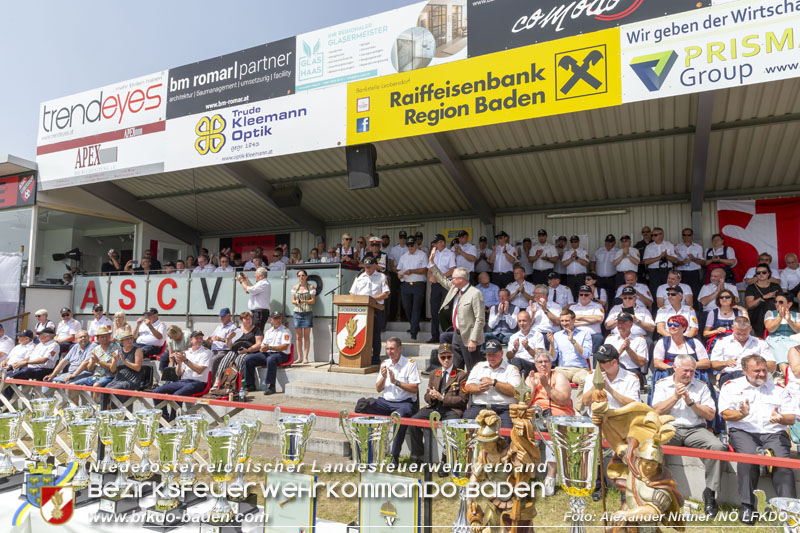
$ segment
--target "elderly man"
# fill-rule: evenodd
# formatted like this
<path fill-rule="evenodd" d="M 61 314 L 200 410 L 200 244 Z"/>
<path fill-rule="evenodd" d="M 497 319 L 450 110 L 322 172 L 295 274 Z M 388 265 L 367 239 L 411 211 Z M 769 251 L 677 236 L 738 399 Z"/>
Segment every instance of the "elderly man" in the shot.
<path fill-rule="evenodd" d="M 82 329 L 80 322 L 73 318 L 73 314 L 70 308 L 65 307 L 61 309 L 61 315 L 62 319 L 58 324 L 55 330 L 55 335 L 54 340 L 59 344 L 61 353 L 65 353 L 69 350 L 76 339 L 77 332 Z"/>
<path fill-rule="evenodd" d="M 671 242 L 665 240 L 664 235 L 664 230 L 659 227 L 654 227 L 651 233 L 653 240 L 645 249 L 642 258 L 642 262 L 646 266 L 649 278 L 649 285 L 651 293 L 656 293 L 658 288 L 665 283 L 668 273 L 672 267 L 678 260 L 675 253 L 674 246 Z"/>
<path fill-rule="evenodd" d="M 33 350 L 37 345 L 33 343 L 34 333 L 30 330 L 23 330 L 17 334 L 18 344 L 11 349 L 8 354 L 0 363 L 0 368 L 13 370 L 15 364 L 19 363 L 27 359 Z"/>
<path fill-rule="evenodd" d="M 597 284 L 598 288 L 604 289 L 608 295 L 612 294 L 615 287 L 616 267 L 614 263 L 618 250 L 616 247 L 616 237 L 612 234 L 608 234 L 605 238 L 603 247 L 598 248 L 593 255 L 590 265 L 590 271 L 596 273 L 597 277 Z"/>
<path fill-rule="evenodd" d="M 630 287 L 635 292 L 633 293 L 637 298 L 638 302 L 644 307 L 649 309 L 653 304 L 653 297 L 649 288 L 644 284 L 638 282 L 637 273 L 633 271 L 626 271 L 624 274 L 624 284 L 618 287 L 615 296 L 617 298 L 621 298 L 622 292 L 626 287 Z"/>
<path fill-rule="evenodd" d="M 363 263 L 365 270 L 354 281 L 350 291 L 350 295 L 363 295 L 370 296 L 378 302 L 383 305 L 390 294 L 390 289 L 386 275 L 378 271 L 374 257 L 365 257 Z M 380 365 L 381 334 L 384 325 L 385 309 L 375 309 L 373 312 L 373 324 L 371 344 L 372 348 L 371 365 Z"/>
<path fill-rule="evenodd" d="M 271 288 L 270 283 L 267 278 L 268 274 L 268 270 L 263 267 L 258 267 L 255 272 L 255 283 L 251 283 L 249 279 L 245 273 L 240 273 L 237 278 L 239 281 L 243 290 L 248 294 L 248 308 L 253 316 L 253 322 L 262 332 L 269 316 Z"/>
<path fill-rule="evenodd" d="M 86 377 L 75 380 L 74 384 L 79 385 L 103 387 L 112 381 L 117 367 L 117 361 L 121 348 L 117 343 L 112 341 L 112 332 L 110 328 L 102 327 L 96 332 L 97 343 L 91 353 L 86 365 L 86 369 L 90 374 Z"/>
<path fill-rule="evenodd" d="M 663 378 L 656 382 L 652 401 L 654 410 L 661 415 L 672 415 L 675 420 L 671 423 L 675 428 L 675 434 L 670 441 L 664 444 L 717 451 L 727 451 L 727 447 L 706 428 L 707 423 L 713 420 L 716 414 L 716 407 L 710 391 L 707 385 L 694 377 L 696 362 L 692 356 L 685 354 L 678 354 L 674 361 L 674 372 L 672 376 Z M 703 492 L 705 514 L 713 518 L 718 512 L 716 496 L 720 489 L 722 461 L 710 459 L 702 459 L 704 465 L 706 486 Z"/>
<path fill-rule="evenodd" d="M 786 390 L 767 377 L 767 364 L 763 357 L 754 354 L 745 356 L 741 361 L 744 376 L 727 382 L 721 389 L 717 407 L 728 426 L 730 442 L 736 453 L 757 454 L 759 448 L 773 450 L 775 457 L 790 458 L 791 441 L 787 429 L 796 422 L 796 399 Z M 741 462 L 737 466 L 738 487 L 742 505 L 739 517 L 742 523 L 749 525 L 754 524 L 755 500 L 753 492 L 758 486 L 760 466 Z M 772 482 L 778 497 L 796 498 L 794 471 L 788 468 L 773 467 Z"/>
<path fill-rule="evenodd" d="M 276 393 L 277 366 L 288 362 L 291 351 L 291 335 L 289 330 L 283 323 L 283 314 L 279 311 L 273 311 L 270 317 L 272 328 L 264 332 L 259 352 L 252 353 L 245 358 L 243 362 L 244 374 L 243 379 L 246 390 L 251 392 L 256 390 L 255 380 L 257 367 L 265 366 L 267 370 L 265 380 L 264 395 L 271 395 Z"/>
<path fill-rule="evenodd" d="M 634 316 L 629 313 L 622 312 L 617 315 L 616 320 L 616 327 L 605 340 L 605 344 L 613 346 L 617 351 L 619 355 L 619 364 L 628 371 L 636 374 L 640 379 L 642 385 L 644 385 L 644 380 L 649 364 L 648 346 L 643 335 L 633 335 L 633 325 Z"/>
<path fill-rule="evenodd" d="M 438 347 L 438 356 L 441 367 L 430 377 L 427 390 L 424 396 L 426 407 L 419 410 L 412 418 L 416 419 L 427 420 L 433 412 L 438 412 L 442 420 L 459 419 L 467 407 L 469 395 L 464 388 L 468 375 L 465 371 L 454 367 L 454 357 L 452 345 L 444 343 Z M 422 428 L 414 426 L 409 428 L 409 442 L 412 460 L 421 460 L 424 453 Z"/>
<path fill-rule="evenodd" d="M 547 242 L 548 235 L 546 230 L 540 229 L 537 235 L 538 241 L 530 250 L 528 260 L 532 263 L 533 271 L 533 283 L 537 285 L 547 283 L 548 276 L 553 270 L 555 262 L 558 261 L 558 254 L 554 246 Z"/>
<path fill-rule="evenodd" d="M 589 369 L 588 359 L 592 354 L 592 340 L 590 331 L 583 328 L 575 328 L 575 313 L 568 309 L 561 311 L 560 320 L 561 330 L 555 333 L 548 334 L 550 356 L 557 364 L 556 370 L 564 375 L 572 383 L 576 383 L 578 394 L 574 401 L 574 409 L 580 413 L 583 409 L 583 395 L 584 385 Z"/>
<path fill-rule="evenodd" d="M 190 396 L 202 392 L 208 383 L 210 372 L 210 367 L 212 352 L 203 346 L 204 335 L 202 331 L 193 331 L 190 336 L 190 347 L 186 350 L 175 355 L 176 363 L 175 371 L 180 380 L 166 383 L 156 388 L 153 393 L 167 394 L 178 396 Z M 169 410 L 165 405 L 162 409 L 164 419 L 169 422 L 175 419 L 176 414 L 174 409 Z"/>
<path fill-rule="evenodd" d="M 780 282 L 781 288 L 791 293 L 794 298 L 797 298 L 798 291 L 800 291 L 800 263 L 797 254 L 791 253 L 785 256 L 785 262 L 786 266 L 780 273 Z"/>
<path fill-rule="evenodd" d="M 725 289 L 730 290 L 734 295 L 738 295 L 738 290 L 735 285 L 725 282 L 725 271 L 721 268 L 714 268 L 709 275 L 709 282 L 702 287 L 698 295 L 698 300 L 702 304 L 704 313 L 709 313 L 717 308 L 716 301 L 719 292 Z"/>
<path fill-rule="evenodd" d="M 89 339 L 94 339 L 99 328 L 104 326 L 109 328 L 113 328 L 112 321 L 104 315 L 104 307 L 100 304 L 94 304 L 92 311 L 95 318 L 88 322 L 86 330 L 91 338 Z"/>
<path fill-rule="evenodd" d="M 670 336 L 667 327 L 667 322 L 670 317 L 677 315 L 683 316 L 687 320 L 688 328 L 684 334 L 685 337 L 693 338 L 697 336 L 699 329 L 697 317 L 693 308 L 683 303 L 683 291 L 681 285 L 667 288 L 667 303 L 659 309 L 655 320 L 657 333 L 663 337 Z"/>
<path fill-rule="evenodd" d="M 166 324 L 159 320 L 158 310 L 152 307 L 145 312 L 145 316 L 138 318 L 133 333 L 136 338 L 135 345 L 142 350 L 143 355 L 147 357 L 156 355 L 160 353 L 166 342 Z"/>
<path fill-rule="evenodd" d="M 407 242 L 407 252 L 401 256 L 397 265 L 398 276 L 401 282 L 400 289 L 403 307 L 410 323 L 410 331 L 412 340 L 416 340 L 420 327 L 420 320 L 423 310 L 426 288 L 426 275 L 428 271 L 426 255 L 417 248 L 421 243 L 414 237 L 408 237 Z"/>
<path fill-rule="evenodd" d="M 576 302 L 571 291 L 567 286 L 561 284 L 561 279 L 559 274 L 555 272 L 551 272 L 548 276 L 547 282 L 549 287 L 547 299 L 548 301 L 556 304 L 561 308 L 565 308 Z"/>
<path fill-rule="evenodd" d="M 545 349 L 544 337 L 541 333 L 532 328 L 532 320 L 529 312 L 522 310 L 517 315 L 517 321 L 520 329 L 510 337 L 507 349 L 506 356 L 512 366 L 516 366 L 520 371 L 520 376 L 526 376 L 531 372 L 536 370 L 534 355 L 537 349 Z"/>
<path fill-rule="evenodd" d="M 481 410 L 488 409 L 495 411 L 500 418 L 502 427 L 511 428 L 512 422 L 509 413 L 509 405 L 518 401 L 514 398 L 514 390 L 521 382 L 521 377 L 518 369 L 503 358 L 502 347 L 498 341 L 488 340 L 485 347 L 486 360 L 477 364 L 470 373 L 465 386 L 466 392 L 472 395 L 472 405 L 464 412 L 464 418 L 474 419 Z"/>
<path fill-rule="evenodd" d="M 51 373 L 52 369 L 56 366 L 59 355 L 59 345 L 53 340 L 54 334 L 54 330 L 48 327 L 39 332 L 39 337 L 40 343 L 32 350 L 27 358 L 13 364 L 12 371 L 8 373 L 6 377 L 23 380 L 27 379 L 40 380 Z M 4 396 L 8 399 L 12 399 L 13 391 L 10 387 L 3 391 Z"/>
<path fill-rule="evenodd" d="M 430 255 L 430 270 L 438 283 L 448 290 L 441 307 L 438 311 L 441 322 L 453 328 L 453 347 L 456 358 L 456 366 L 471 371 L 480 356 L 479 347 L 484 342 L 485 308 L 482 293 L 477 289 L 469 284 L 469 274 L 465 269 L 456 268 L 453 273 L 452 280 L 446 279 L 434 263 L 436 252 L 435 248 Z"/>
<path fill-rule="evenodd" d="M 197 266 L 193 269 L 193 274 L 199 274 L 212 273 L 217 269 L 214 265 L 210 263 L 208 256 L 204 254 L 199 254 L 197 258 Z"/>
<path fill-rule="evenodd" d="M 396 411 L 402 418 L 408 418 L 415 414 L 414 409 L 418 396 L 420 377 L 417 366 L 413 359 L 408 359 L 402 355 L 402 341 L 396 337 L 390 337 L 385 344 L 386 353 L 389 357 L 381 365 L 380 371 L 377 376 L 376 391 L 383 395 L 370 403 L 362 413 L 378 415 L 389 415 Z M 394 462 L 398 461 L 404 439 L 407 426 L 401 425 L 398 429 L 391 450 L 392 457 Z"/>
<path fill-rule="evenodd" d="M 219 258 L 219 266 L 213 272 L 220 273 L 226 273 L 235 272 L 235 267 L 231 266 L 229 257 L 225 255 L 221 255 Z"/>
<path fill-rule="evenodd" d="M 456 267 L 456 255 L 446 247 L 446 240 L 442 234 L 436 234 L 432 243 L 432 249 L 436 251 L 433 255 L 432 261 L 445 278 L 449 278 Z M 439 343 L 440 328 L 437 310 L 441 307 L 442 302 L 448 291 L 442 285 L 438 284 L 429 271 L 428 277 L 431 282 L 430 295 L 429 301 L 431 312 L 431 338 L 426 341 L 428 343 Z"/>
<path fill-rule="evenodd" d="M 751 335 L 752 327 L 747 317 L 741 316 L 733 319 L 733 334 L 717 340 L 709 356 L 711 361 L 712 369 L 719 372 L 718 382 L 720 387 L 730 380 L 740 378 L 743 374 L 741 362 L 745 355 L 757 354 L 762 357 L 766 362 L 767 371 L 772 372 L 776 371 L 776 361 L 769 346 L 766 342 Z"/>
<path fill-rule="evenodd" d="M 87 331 L 82 330 L 77 333 L 77 342 L 73 344 L 69 352 L 57 364 L 51 373 L 44 377 L 42 381 L 51 381 L 55 383 L 69 383 L 92 375 L 86 369 L 91 356 L 91 352 L 97 345 L 90 341 L 90 337 Z"/>
<path fill-rule="evenodd" d="M 617 320 L 621 313 L 628 313 L 632 318 L 632 334 L 636 336 L 649 336 L 656 328 L 655 324 L 648 308 L 641 304 L 637 296 L 636 290 L 630 286 L 622 287 L 621 296 L 622 303 L 612 307 L 607 316 L 605 326 L 608 331 L 614 330 L 617 326 Z"/>
<path fill-rule="evenodd" d="M 682 283 L 682 273 L 678 270 L 671 270 L 668 275 L 666 283 L 657 288 L 656 298 L 657 308 L 666 305 L 667 297 L 667 291 L 673 287 L 680 286 L 683 292 L 683 303 L 689 307 L 693 307 L 693 290 L 688 284 Z"/>
<path fill-rule="evenodd" d="M 582 284 L 578 293 L 578 302 L 569 307 L 576 315 L 575 325 L 589 329 L 592 333 L 593 353 L 602 344 L 604 338 L 602 334 L 601 327 L 605 317 L 605 311 L 602 305 L 592 300 L 593 294 L 591 287 Z"/>
<path fill-rule="evenodd" d="M 510 302 L 510 294 L 508 289 L 501 289 L 498 293 L 499 297 L 499 303 L 490 308 L 487 324 L 489 331 L 484 335 L 487 339 L 492 338 L 499 341 L 504 345 L 508 344 L 509 339 L 518 329 L 517 314 L 520 310 Z"/>
<path fill-rule="evenodd" d="M 701 276 L 704 263 L 704 251 L 701 245 L 693 242 L 693 230 L 685 227 L 682 231 L 682 242 L 675 245 L 675 253 L 678 260 L 676 263 L 676 269 L 682 274 L 682 281 L 691 287 L 693 294 L 697 294 L 702 285 L 702 281 Z"/>
<path fill-rule="evenodd" d="M 488 272 L 482 272 L 478 274 L 478 284 L 476 287 L 482 294 L 484 299 L 484 303 L 487 309 L 499 304 L 499 287 L 496 285 L 490 282 L 490 276 Z"/>
<path fill-rule="evenodd" d="M 560 305 L 548 299 L 548 293 L 549 289 L 547 285 L 537 285 L 534 290 L 534 300 L 529 306 L 527 310 L 531 315 L 533 323 L 533 328 L 540 332 L 546 338 L 546 334 L 557 331 L 560 327 L 560 315 L 562 308 Z"/>
<path fill-rule="evenodd" d="M 564 251 L 561 260 L 561 264 L 566 270 L 566 284 L 572 292 L 573 300 L 577 298 L 579 287 L 585 283 L 585 276 L 588 270 L 590 259 L 588 252 L 582 247 L 580 247 L 580 238 L 576 235 L 570 236 L 570 248 Z"/>
<path fill-rule="evenodd" d="M 533 293 L 535 286 L 526 280 L 525 270 L 521 265 L 517 264 L 513 270 L 514 281 L 506 287 L 510 294 L 511 302 L 513 305 L 521 309 L 525 309 L 534 300 Z"/>

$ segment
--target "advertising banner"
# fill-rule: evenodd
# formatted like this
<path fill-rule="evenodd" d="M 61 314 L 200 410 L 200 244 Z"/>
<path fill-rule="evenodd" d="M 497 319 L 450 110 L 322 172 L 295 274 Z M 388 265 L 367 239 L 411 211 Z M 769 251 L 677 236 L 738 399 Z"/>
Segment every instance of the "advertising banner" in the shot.
<path fill-rule="evenodd" d="M 800 19 L 800 1 L 761 0 L 760 1 L 729 3 L 681 15 L 621 27 L 622 48 L 623 102 L 631 102 L 794 78 L 800 74 L 800 34 L 797 30 Z"/>
<path fill-rule="evenodd" d="M 656 18 L 709 6 L 710 0 L 539 0 L 532 2 L 528 0 L 469 0 L 469 14 L 471 19 L 469 53 L 471 57 L 615 27 L 625 24 Z"/>
<path fill-rule="evenodd" d="M 172 69 L 169 70 L 168 85 L 167 118 L 171 119 L 287 95 L 294 93 L 295 37 L 286 39 Z"/>
<path fill-rule="evenodd" d="M 75 314 L 91 314 L 94 305 L 98 304 L 103 305 L 107 311 L 109 307 L 107 302 L 108 298 L 109 282 L 110 276 L 76 276 L 73 287 L 73 299 L 72 308 Z"/>
<path fill-rule="evenodd" d="M 785 268 L 785 254 L 796 253 L 800 246 L 800 196 L 775 199 L 753 200 L 718 200 L 718 221 L 720 232 L 724 237 L 726 245 L 734 249 L 737 260 L 734 270 L 737 280 L 742 280 L 749 266 L 757 265 L 759 253 L 769 253 L 779 268 Z"/>
<path fill-rule="evenodd" d="M 39 187 L 43 190 L 162 172 L 166 148 L 163 137 L 166 123 L 166 71 L 149 75 L 43 103 L 40 109 L 37 145 L 37 161 L 39 173 Z"/>
<path fill-rule="evenodd" d="M 621 102 L 619 51 L 619 28 L 607 30 L 479 57 L 464 61 L 349 84 L 347 100 L 348 110 L 347 140 L 350 145 L 505 122 L 616 105 Z"/>
<path fill-rule="evenodd" d="M 0 178 L 0 209 L 4 209 L 23 206 L 34 205 L 36 196 L 36 180 L 34 175 L 31 174 L 22 176 L 11 176 Z"/>
<path fill-rule="evenodd" d="M 296 90 L 301 91 L 412 70 L 466 58 L 468 29 L 467 0 L 432 0 L 414 4 L 368 17 L 325 28 L 297 36 L 297 60 Z"/>
<path fill-rule="evenodd" d="M 346 87 L 340 86 L 256 102 L 169 120 L 167 126 L 166 137 L 169 148 L 165 168 L 170 171 L 258 158 L 270 157 L 344 145 L 346 116 L 345 102 Z"/>

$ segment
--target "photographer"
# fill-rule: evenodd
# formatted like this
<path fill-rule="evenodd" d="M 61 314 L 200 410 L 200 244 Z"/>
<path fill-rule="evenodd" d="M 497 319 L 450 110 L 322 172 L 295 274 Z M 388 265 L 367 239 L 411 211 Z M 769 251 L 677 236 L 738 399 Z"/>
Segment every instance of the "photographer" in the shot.
<path fill-rule="evenodd" d="M 242 289 L 249 295 L 248 308 L 252 314 L 253 322 L 262 332 L 269 317 L 270 298 L 271 290 L 270 282 L 267 280 L 268 270 L 263 267 L 258 267 L 255 272 L 255 283 L 252 284 L 245 273 L 240 273 L 236 278 L 240 282 Z"/>
<path fill-rule="evenodd" d="M 101 275 L 115 275 L 120 273 L 124 269 L 119 261 L 119 254 L 113 248 L 108 251 L 108 255 L 109 261 L 102 264 L 101 267 Z"/>

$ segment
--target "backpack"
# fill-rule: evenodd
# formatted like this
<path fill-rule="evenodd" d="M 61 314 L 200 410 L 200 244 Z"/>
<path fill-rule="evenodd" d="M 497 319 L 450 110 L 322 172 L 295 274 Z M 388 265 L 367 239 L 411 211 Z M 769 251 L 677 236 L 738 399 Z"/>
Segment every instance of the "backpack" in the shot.
<path fill-rule="evenodd" d="M 209 391 L 208 396 L 220 398 L 229 398 L 232 394 L 234 398 L 238 396 L 239 390 L 239 372 L 233 364 L 223 371 L 220 381 L 219 386 Z"/>

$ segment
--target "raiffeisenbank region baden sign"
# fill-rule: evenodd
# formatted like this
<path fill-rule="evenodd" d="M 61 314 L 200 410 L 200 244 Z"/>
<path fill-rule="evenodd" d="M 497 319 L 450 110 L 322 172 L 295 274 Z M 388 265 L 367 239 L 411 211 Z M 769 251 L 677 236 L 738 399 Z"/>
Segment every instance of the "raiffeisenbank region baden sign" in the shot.
<path fill-rule="evenodd" d="M 800 0 L 770 0 L 710 1 L 616 0 L 545 0 L 533 3 L 517 0 L 430 0 L 207 60 L 46 102 L 40 108 L 37 149 L 41 189 L 48 189 L 409 136 L 612 106 L 619 104 L 796 77 L 800 72 Z"/>

